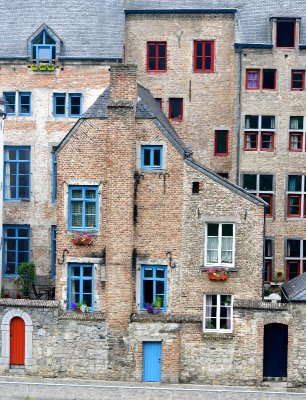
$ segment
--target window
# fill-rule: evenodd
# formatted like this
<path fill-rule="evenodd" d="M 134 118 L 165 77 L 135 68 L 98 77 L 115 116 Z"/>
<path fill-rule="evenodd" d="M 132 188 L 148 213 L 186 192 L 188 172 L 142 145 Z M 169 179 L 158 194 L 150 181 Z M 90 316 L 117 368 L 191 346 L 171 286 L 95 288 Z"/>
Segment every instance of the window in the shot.
<path fill-rule="evenodd" d="M 60 93 L 55 93 L 54 96 L 54 116 L 61 116 L 65 117 L 66 115 L 66 94 Z"/>
<path fill-rule="evenodd" d="M 254 70 L 246 70 L 246 89 L 249 90 L 258 90 L 260 85 L 260 70 L 258 69 Z"/>
<path fill-rule="evenodd" d="M 18 275 L 18 266 L 23 262 L 30 261 L 30 227 L 26 225 L 3 225 L 3 272 L 5 276 L 12 275 Z"/>
<path fill-rule="evenodd" d="M 8 115 L 15 115 L 16 113 L 16 93 L 12 92 L 8 92 L 4 93 L 4 112 Z"/>
<path fill-rule="evenodd" d="M 56 146 L 54 146 L 52 152 L 52 201 L 55 202 L 56 202 L 57 198 L 57 165 L 56 150 Z"/>
<path fill-rule="evenodd" d="M 233 296 L 229 295 L 219 294 L 214 294 L 210 295 L 204 295 L 204 318 L 203 316 L 204 325 L 203 330 L 211 332 L 224 332 L 228 333 L 232 332 L 233 320 Z"/>
<path fill-rule="evenodd" d="M 305 181 L 306 177 L 298 175 L 288 175 L 288 188 L 287 192 L 288 200 L 287 208 L 288 206 L 287 213 L 288 217 L 293 218 L 299 218 L 306 217 L 306 211 L 305 192 L 306 188 Z"/>
<path fill-rule="evenodd" d="M 249 192 L 260 197 L 270 205 L 266 210 L 266 217 L 272 217 L 273 211 L 273 197 L 274 193 L 273 188 L 273 175 L 265 175 L 247 174 L 243 174 L 243 188 Z"/>
<path fill-rule="evenodd" d="M 304 126 L 304 117 L 302 116 L 291 116 L 290 119 L 289 141 L 289 151 L 296 152 L 301 152 L 303 149 L 304 135 L 305 137 Z"/>
<path fill-rule="evenodd" d="M 54 282 L 56 271 L 56 227 L 57 226 L 53 225 L 51 227 L 51 273 L 52 279 Z"/>
<path fill-rule="evenodd" d="M 162 98 L 155 98 L 156 103 L 162 110 Z"/>
<path fill-rule="evenodd" d="M 68 265 L 68 308 L 70 309 L 72 304 L 82 303 L 87 305 L 90 311 L 94 311 L 94 268 L 93 264 L 84 264 L 72 263 Z"/>
<path fill-rule="evenodd" d="M 304 89 L 304 85 L 305 71 L 303 70 L 292 70 L 291 73 L 291 90 L 296 91 L 303 91 Z"/>
<path fill-rule="evenodd" d="M 199 194 L 200 190 L 200 182 L 192 182 L 192 194 Z"/>
<path fill-rule="evenodd" d="M 4 146 L 4 200 L 19 200 L 30 199 L 30 147 Z"/>
<path fill-rule="evenodd" d="M 224 178 L 227 179 L 229 178 L 229 173 L 225 172 L 217 172 L 217 173 L 219 176 Z"/>
<path fill-rule="evenodd" d="M 258 151 L 256 150 L 265 151 L 274 151 L 275 120 L 275 116 L 266 116 L 246 115 L 245 118 L 244 146 L 244 151 Z"/>
<path fill-rule="evenodd" d="M 163 168 L 163 146 L 161 145 L 142 145 L 141 148 L 141 168 L 143 169 L 152 170 L 156 169 L 159 170 Z"/>
<path fill-rule="evenodd" d="M 19 115 L 31 115 L 31 93 L 21 92 L 19 94 Z"/>
<path fill-rule="evenodd" d="M 228 131 L 224 130 L 216 130 L 215 133 L 215 144 L 214 155 L 217 156 L 227 156 L 228 154 Z"/>
<path fill-rule="evenodd" d="M 82 103 L 82 99 L 81 94 L 69 94 L 69 116 L 72 117 L 78 117 L 81 115 Z"/>
<path fill-rule="evenodd" d="M 205 243 L 206 247 L 205 254 L 205 265 L 210 266 L 223 266 L 234 267 L 234 224 L 224 223 L 206 223 L 206 234 Z"/>
<path fill-rule="evenodd" d="M 214 41 L 194 41 L 194 72 L 214 72 Z"/>
<path fill-rule="evenodd" d="M 277 19 L 276 22 L 276 47 L 294 48 L 295 46 L 295 28 L 296 20 L 294 19 Z"/>
<path fill-rule="evenodd" d="M 52 60 L 55 60 L 56 56 L 56 47 L 54 39 L 52 39 L 50 35 L 44 30 L 38 34 L 32 42 L 32 55 L 33 61 L 40 62 L 52 62 Z"/>
<path fill-rule="evenodd" d="M 287 276 L 286 275 L 288 281 L 299 275 L 306 272 L 306 240 L 294 239 L 288 239 L 286 248 Z"/>
<path fill-rule="evenodd" d="M 88 231 L 97 230 L 98 226 L 98 188 L 95 186 L 88 186 L 84 187 L 80 186 L 73 186 L 69 188 L 69 229 L 76 230 L 84 230 Z"/>
<path fill-rule="evenodd" d="M 264 282 L 266 283 L 270 283 L 272 280 L 272 264 L 273 260 L 272 253 L 272 240 L 270 239 L 266 239 L 265 242 L 265 258 L 264 277 Z"/>
<path fill-rule="evenodd" d="M 152 72 L 163 72 L 167 71 L 167 43 L 165 42 L 147 42 L 147 71 Z"/>
<path fill-rule="evenodd" d="M 170 98 L 169 101 L 169 119 L 173 121 L 182 121 L 183 117 L 183 99 L 181 98 Z"/>
<path fill-rule="evenodd" d="M 167 289 L 167 266 L 162 266 L 142 265 L 141 268 L 141 305 L 140 309 L 145 311 L 145 305 L 154 303 L 158 296 L 162 305 L 160 309 L 163 311 L 166 311 L 167 305 L 167 295 L 166 297 Z"/>
<path fill-rule="evenodd" d="M 274 69 L 263 69 L 262 89 L 267 90 L 275 90 L 276 88 L 276 70 Z"/>

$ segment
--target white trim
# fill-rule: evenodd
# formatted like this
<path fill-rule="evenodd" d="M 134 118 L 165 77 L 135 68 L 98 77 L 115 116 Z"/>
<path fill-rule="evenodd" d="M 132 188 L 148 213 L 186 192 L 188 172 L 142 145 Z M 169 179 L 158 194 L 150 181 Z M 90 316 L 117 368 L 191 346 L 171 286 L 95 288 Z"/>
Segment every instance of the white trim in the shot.
<path fill-rule="evenodd" d="M 234 296 L 230 294 L 204 294 L 203 305 L 204 303 L 203 310 L 203 332 L 208 333 L 232 333 L 233 331 L 233 308 Z M 217 296 L 217 313 L 216 318 L 217 328 L 215 329 L 207 329 L 205 328 L 206 316 L 206 297 L 208 296 Z M 230 325 L 230 329 L 221 329 L 220 326 L 220 319 L 221 301 L 221 297 L 222 295 L 231 296 L 231 317 L 230 321 L 231 321 Z"/>
<path fill-rule="evenodd" d="M 235 266 L 235 223 L 229 222 L 220 222 L 212 221 L 210 222 L 205 222 L 204 248 L 204 266 L 211 267 L 215 267 L 234 268 Z M 232 249 L 232 263 L 227 263 L 221 262 L 221 251 L 222 237 L 222 233 L 221 229 L 223 224 L 231 224 L 233 227 L 233 233 L 232 240 L 233 238 Z M 209 224 L 214 224 L 218 225 L 218 260 L 216 263 L 208 262 L 207 259 L 207 225 Z"/>

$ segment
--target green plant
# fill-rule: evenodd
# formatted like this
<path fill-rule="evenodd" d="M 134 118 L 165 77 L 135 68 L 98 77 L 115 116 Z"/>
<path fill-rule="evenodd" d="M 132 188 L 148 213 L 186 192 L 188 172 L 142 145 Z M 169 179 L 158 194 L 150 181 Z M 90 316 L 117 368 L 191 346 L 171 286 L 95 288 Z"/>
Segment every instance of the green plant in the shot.
<path fill-rule="evenodd" d="M 24 262 L 19 265 L 18 271 L 22 285 L 22 287 L 21 291 L 24 296 L 28 296 L 30 295 L 31 289 L 36 277 L 36 267 L 34 263 L 32 262 Z"/>

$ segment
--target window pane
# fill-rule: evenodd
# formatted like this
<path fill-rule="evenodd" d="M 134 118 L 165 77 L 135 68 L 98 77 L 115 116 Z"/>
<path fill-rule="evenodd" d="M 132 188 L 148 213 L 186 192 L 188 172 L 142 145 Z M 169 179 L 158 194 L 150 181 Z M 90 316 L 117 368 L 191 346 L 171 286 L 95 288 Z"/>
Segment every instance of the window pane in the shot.
<path fill-rule="evenodd" d="M 289 175 L 288 180 L 288 191 L 298 192 L 301 191 L 301 178 L 303 177 L 296 175 Z"/>
<path fill-rule="evenodd" d="M 91 308 L 93 307 L 92 300 L 92 295 L 91 293 L 89 294 L 83 294 L 83 303 L 87 305 L 87 306 Z"/>
<path fill-rule="evenodd" d="M 275 89 L 276 84 L 275 79 L 276 75 L 276 71 L 272 69 L 263 69 L 263 79 L 262 88 L 265 89 Z"/>
<path fill-rule="evenodd" d="M 216 142 L 216 147 L 215 152 L 219 154 L 226 154 L 227 152 L 227 136 L 228 132 L 226 131 L 217 131 L 215 132 Z"/>
<path fill-rule="evenodd" d="M 160 166 L 161 164 L 161 150 L 159 149 L 155 149 L 153 150 L 154 152 L 154 166 Z"/>
<path fill-rule="evenodd" d="M 262 116 L 262 124 L 261 128 L 264 129 L 275 129 L 275 117 L 273 116 Z"/>
<path fill-rule="evenodd" d="M 144 302 L 143 306 L 145 306 L 146 303 L 153 303 L 153 280 L 144 280 L 143 283 L 143 296 Z"/>
<path fill-rule="evenodd" d="M 233 224 L 222 224 L 222 236 L 233 236 Z"/>
<path fill-rule="evenodd" d="M 165 270 L 163 269 L 157 269 L 156 272 L 156 277 L 159 278 L 164 278 L 165 274 Z"/>
<path fill-rule="evenodd" d="M 92 267 L 83 267 L 83 276 L 90 277 L 92 276 L 92 271 L 93 271 Z"/>
<path fill-rule="evenodd" d="M 245 128 L 248 129 L 258 129 L 258 118 L 260 117 L 251 115 L 246 115 L 245 118 Z"/>
<path fill-rule="evenodd" d="M 290 129 L 299 130 L 303 130 L 303 116 L 291 116 L 290 119 Z"/>
<path fill-rule="evenodd" d="M 150 160 L 151 150 L 149 149 L 144 149 L 143 152 L 143 165 L 146 166 L 150 166 L 151 162 L 150 164 Z"/>
<path fill-rule="evenodd" d="M 72 270 L 72 276 L 80 276 L 80 267 L 73 267 Z"/>
<path fill-rule="evenodd" d="M 156 295 L 163 294 L 164 294 L 164 292 L 165 286 L 164 281 L 156 281 Z"/>
<path fill-rule="evenodd" d="M 257 189 L 257 175 L 245 174 L 243 176 L 243 185 L 244 189 L 252 191 L 256 191 Z"/>
<path fill-rule="evenodd" d="M 300 257 L 300 240 L 287 240 L 287 257 Z"/>
<path fill-rule="evenodd" d="M 148 47 L 149 53 L 149 57 L 154 57 L 155 59 L 156 55 L 156 45 L 154 44 L 150 44 Z"/>
<path fill-rule="evenodd" d="M 260 175 L 259 180 L 259 190 L 262 191 L 273 191 L 273 175 Z"/>
<path fill-rule="evenodd" d="M 182 117 L 182 102 L 183 100 L 179 98 L 173 98 L 169 100 L 170 102 L 170 119 L 181 119 Z"/>
<path fill-rule="evenodd" d="M 219 224 L 207 224 L 207 236 L 217 236 L 218 238 L 218 234 Z"/>
<path fill-rule="evenodd" d="M 91 294 L 92 288 L 92 280 L 83 280 L 83 293 L 86 294 Z"/>
<path fill-rule="evenodd" d="M 147 278 L 153 277 L 153 270 L 151 267 L 150 269 L 146 268 L 144 270 L 144 277 Z"/>

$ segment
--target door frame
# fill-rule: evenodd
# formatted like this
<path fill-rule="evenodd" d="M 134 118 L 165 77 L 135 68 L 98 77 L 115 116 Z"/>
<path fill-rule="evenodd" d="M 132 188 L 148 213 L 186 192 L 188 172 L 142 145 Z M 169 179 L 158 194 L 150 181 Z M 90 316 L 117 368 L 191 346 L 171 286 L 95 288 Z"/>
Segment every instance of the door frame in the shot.
<path fill-rule="evenodd" d="M 287 335 L 286 364 L 286 375 L 281 377 L 279 376 L 271 376 L 271 378 L 283 378 L 287 381 L 290 374 L 289 370 L 289 350 L 291 346 L 290 347 L 289 336 L 290 332 L 289 325 L 290 324 L 278 321 L 272 321 L 265 324 L 264 323 L 263 330 L 263 337 L 262 335 L 263 340 L 262 345 L 263 343 L 262 352 L 262 375 L 263 379 L 268 377 L 264 376 L 265 364 L 265 355 L 266 357 L 265 351 L 265 347 L 266 341 L 265 343 L 266 330 L 267 330 L 269 326 L 274 325 L 282 326 L 287 328 Z"/>
<path fill-rule="evenodd" d="M 14 317 L 10 322 L 10 367 L 14 366 L 18 366 L 20 368 L 24 367 L 25 359 L 25 323 L 23 319 L 19 317 Z"/>

